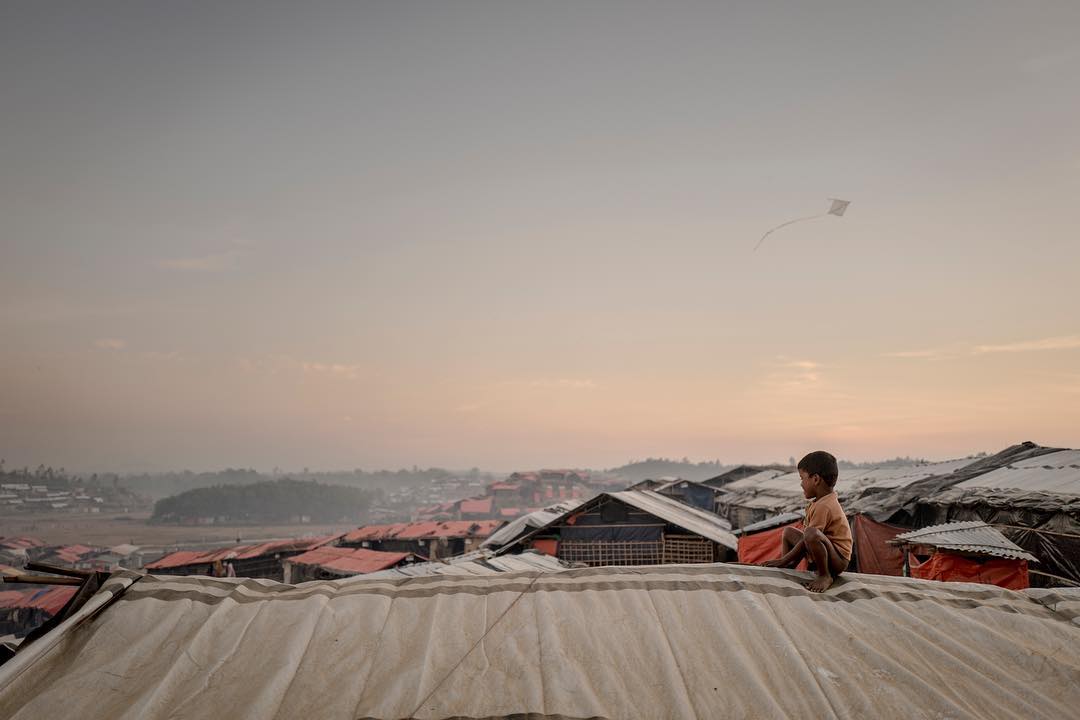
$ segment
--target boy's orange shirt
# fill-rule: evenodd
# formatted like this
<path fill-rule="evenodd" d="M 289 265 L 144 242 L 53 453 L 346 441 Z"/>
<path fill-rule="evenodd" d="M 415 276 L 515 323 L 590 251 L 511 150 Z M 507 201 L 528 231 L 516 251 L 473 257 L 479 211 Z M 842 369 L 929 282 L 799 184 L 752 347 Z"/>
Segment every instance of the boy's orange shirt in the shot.
<path fill-rule="evenodd" d="M 806 509 L 805 526 L 817 528 L 829 539 L 837 550 L 845 559 L 850 560 L 852 549 L 852 535 L 848 521 L 835 492 L 829 494 L 811 501 Z"/>

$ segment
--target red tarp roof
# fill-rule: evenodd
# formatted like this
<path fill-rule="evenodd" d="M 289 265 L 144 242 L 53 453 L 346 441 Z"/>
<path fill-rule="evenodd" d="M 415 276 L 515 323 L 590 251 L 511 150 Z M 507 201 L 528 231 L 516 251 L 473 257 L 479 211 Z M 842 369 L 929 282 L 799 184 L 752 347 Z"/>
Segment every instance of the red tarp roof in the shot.
<path fill-rule="evenodd" d="M 464 520 L 458 521 L 400 523 L 381 525 L 372 525 L 359 528 L 344 535 L 344 541 L 349 542 L 400 539 L 405 540 L 439 538 L 462 538 L 469 537 L 484 538 L 494 532 L 502 523 L 498 520 L 480 520 L 474 521 Z"/>
<path fill-rule="evenodd" d="M 17 590 L 0 592 L 0 609 L 29 608 L 41 609 L 53 616 L 59 612 L 79 588 L 72 586 L 59 586 L 50 588 L 33 590 Z"/>
<path fill-rule="evenodd" d="M 487 497 L 462 500 L 460 506 L 460 512 L 465 513 L 487 514 L 491 512 L 493 499 L 491 496 Z"/>
<path fill-rule="evenodd" d="M 174 568 L 192 565 L 211 564 L 218 561 L 250 559 L 279 552 L 302 550 L 307 551 L 325 544 L 339 536 L 333 535 L 314 538 L 278 540 L 252 545 L 242 545 L 207 551 L 177 551 L 144 566 L 149 570 Z"/>
<path fill-rule="evenodd" d="M 409 557 L 411 553 L 391 552 L 382 552 L 368 549 L 325 546 L 307 552 L 289 559 L 289 563 L 316 566 L 338 572 L 352 574 L 365 574 L 393 567 Z"/>
<path fill-rule="evenodd" d="M 72 545 L 53 548 L 50 553 L 51 556 L 68 564 L 75 564 L 84 556 L 97 550 L 96 548 L 79 544 Z"/>
<path fill-rule="evenodd" d="M 46 543 L 38 539 L 25 536 L 19 537 L 11 537 L 0 540 L 0 546 L 15 550 L 33 547 L 44 547 Z"/>

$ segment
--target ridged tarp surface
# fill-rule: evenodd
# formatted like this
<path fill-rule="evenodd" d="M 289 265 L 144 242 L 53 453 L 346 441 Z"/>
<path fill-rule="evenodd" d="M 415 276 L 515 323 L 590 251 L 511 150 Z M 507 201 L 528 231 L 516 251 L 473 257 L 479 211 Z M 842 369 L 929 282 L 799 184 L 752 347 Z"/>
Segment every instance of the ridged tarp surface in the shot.
<path fill-rule="evenodd" d="M 260 718 L 377 719 L 530 717 L 535 718 L 972 718 L 1061 719 L 1080 715 L 1080 592 L 1014 592 L 992 587 L 851 574 L 822 596 L 803 590 L 804 573 L 732 565 L 567 570 L 563 572 L 320 582 L 291 586 L 262 581 L 116 574 L 82 611 L 0 668 L 0 718 L 53 718 Z"/>

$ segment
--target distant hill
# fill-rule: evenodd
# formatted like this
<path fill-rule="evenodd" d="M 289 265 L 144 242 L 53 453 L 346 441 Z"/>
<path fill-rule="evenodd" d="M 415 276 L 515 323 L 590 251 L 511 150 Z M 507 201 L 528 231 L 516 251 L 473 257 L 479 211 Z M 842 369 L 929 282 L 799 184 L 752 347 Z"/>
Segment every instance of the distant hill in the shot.
<path fill-rule="evenodd" d="M 227 485 L 243 485 L 276 480 L 282 478 L 279 473 L 265 474 L 251 469 L 227 468 L 220 471 L 198 473 L 184 471 L 150 474 L 130 475 L 118 478 L 119 485 L 153 498 L 161 498 L 199 488 Z M 420 469 L 415 467 L 411 469 L 365 471 L 361 469 L 326 472 L 306 472 L 289 474 L 290 478 L 365 489 L 392 489 L 414 484 L 427 483 L 434 479 L 457 477 L 462 474 L 439 468 Z M 466 476 L 473 474 L 486 480 L 486 475 L 477 470 L 465 472 Z"/>
<path fill-rule="evenodd" d="M 688 480 L 699 481 L 714 477 L 730 467 L 717 462 L 709 462 L 693 463 L 686 459 L 680 460 L 674 460 L 662 458 L 649 458 L 643 461 L 633 462 L 623 466 L 604 471 L 608 474 L 618 476 L 626 480 L 628 485 L 647 479 L 657 479 L 661 477 L 677 477 Z"/>
<path fill-rule="evenodd" d="M 335 522 L 356 522 L 361 520 L 378 491 L 286 479 L 247 484 L 221 485 L 190 490 L 158 501 L 155 505 L 151 522 L 164 524 L 195 522 L 207 518 L 214 518 L 214 522 L 248 524 L 306 522 L 318 523 Z"/>

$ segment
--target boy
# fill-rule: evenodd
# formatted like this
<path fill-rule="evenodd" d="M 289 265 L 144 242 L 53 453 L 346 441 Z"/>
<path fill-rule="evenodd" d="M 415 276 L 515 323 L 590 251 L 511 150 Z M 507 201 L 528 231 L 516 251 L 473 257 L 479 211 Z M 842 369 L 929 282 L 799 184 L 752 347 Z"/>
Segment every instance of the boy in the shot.
<path fill-rule="evenodd" d="M 803 530 L 788 527 L 783 534 L 783 548 L 781 558 L 763 563 L 769 567 L 795 567 L 805 556 L 809 566 L 818 576 L 807 587 L 812 592 L 824 592 L 847 567 L 852 551 L 852 535 L 846 516 L 833 489 L 839 474 L 835 456 L 823 451 L 814 451 L 802 458 L 797 466 L 804 495 L 809 500 Z"/>

